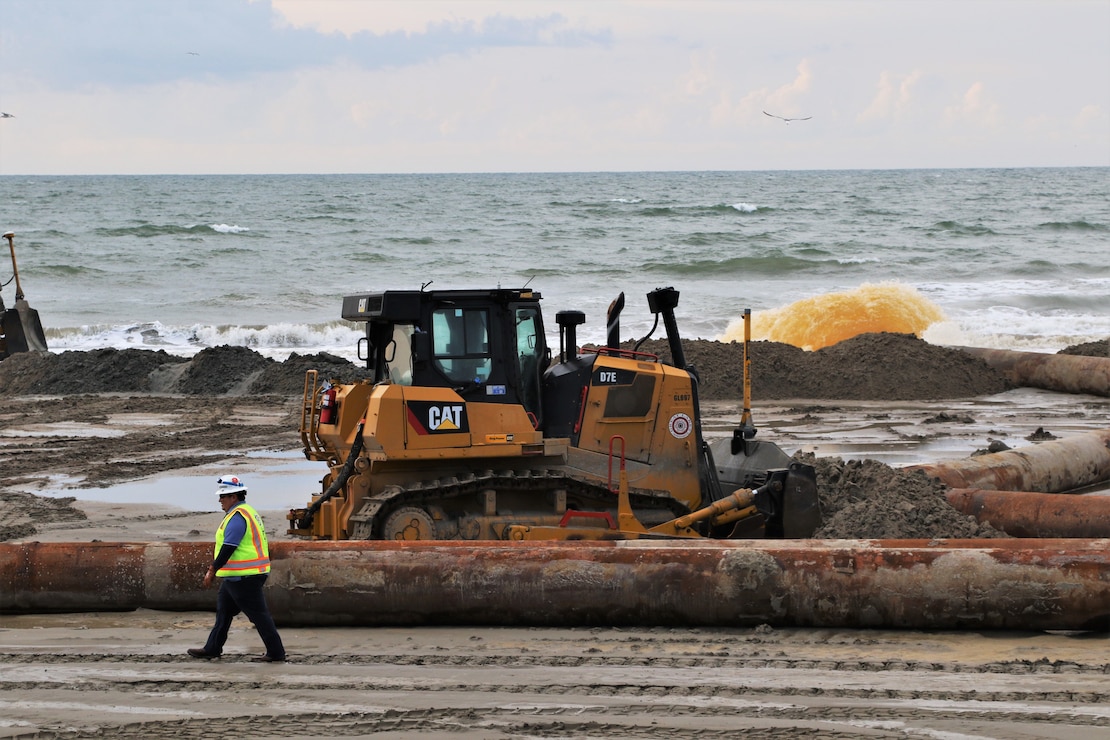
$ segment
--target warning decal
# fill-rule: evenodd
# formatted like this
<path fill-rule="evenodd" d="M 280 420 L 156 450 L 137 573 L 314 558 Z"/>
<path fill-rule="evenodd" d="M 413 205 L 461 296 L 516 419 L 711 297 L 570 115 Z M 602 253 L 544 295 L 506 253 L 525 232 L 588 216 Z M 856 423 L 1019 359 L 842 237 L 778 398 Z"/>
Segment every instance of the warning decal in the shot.
<path fill-rule="evenodd" d="M 692 432 L 692 423 L 691 419 L 687 414 L 681 413 L 677 413 L 670 418 L 669 425 L 669 431 L 676 439 L 684 439 Z"/>

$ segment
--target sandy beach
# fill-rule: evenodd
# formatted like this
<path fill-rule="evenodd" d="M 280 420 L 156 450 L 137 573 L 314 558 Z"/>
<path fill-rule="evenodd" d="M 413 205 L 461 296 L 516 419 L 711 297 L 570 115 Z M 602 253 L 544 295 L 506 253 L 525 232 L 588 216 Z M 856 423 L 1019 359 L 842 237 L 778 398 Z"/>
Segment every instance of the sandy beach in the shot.
<path fill-rule="evenodd" d="M 143 611 L 0 616 L 0 737 L 419 737 L 486 738 L 551 737 L 893 737 L 1088 738 L 1110 735 L 1110 643 L 1105 632 L 994 633 L 824 629 L 542 628 L 482 628 L 282 629 L 291 660 L 282 666 L 253 664 L 262 646 L 248 621 L 237 620 L 222 660 L 190 660 L 184 650 L 203 644 L 213 613 Z M 299 398 L 278 394 L 213 396 L 118 392 L 8 396 L 0 413 L 0 532 L 7 541 L 209 541 L 220 517 L 216 502 L 203 495 L 185 507 L 166 502 L 157 492 L 178 482 L 276 466 L 267 481 L 281 479 L 281 466 L 301 448 L 296 429 Z M 1016 448 L 1040 430 L 1059 437 L 1105 427 L 1110 399 L 1019 389 L 953 399 L 854 400 L 785 398 L 756 403 L 760 438 L 819 456 L 879 460 L 894 466 L 964 457 L 998 439 Z M 716 399 L 705 403 L 707 433 L 727 435 L 742 411 L 736 399 Z M 152 504 L 87 500 L 81 492 L 140 482 L 150 487 Z M 261 494 L 255 499 L 273 539 L 285 538 L 284 509 L 267 506 Z"/>

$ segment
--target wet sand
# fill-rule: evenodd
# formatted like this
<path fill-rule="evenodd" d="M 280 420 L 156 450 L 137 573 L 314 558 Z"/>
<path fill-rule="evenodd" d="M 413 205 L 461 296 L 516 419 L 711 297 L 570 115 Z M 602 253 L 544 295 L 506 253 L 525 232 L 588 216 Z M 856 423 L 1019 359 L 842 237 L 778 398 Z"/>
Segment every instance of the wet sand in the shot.
<path fill-rule="evenodd" d="M 248 662 L 261 643 L 246 622 L 234 626 L 225 656 L 213 662 L 185 658 L 184 649 L 201 644 L 212 619 L 209 613 L 136 613 L 7 617 L 0 619 L 0 737 L 170 737 L 579 738 L 859 738 L 1063 738 L 1085 740 L 1110 734 L 1105 636 L 1085 634 L 916 632 L 831 630 L 544 629 L 468 628 L 283 630 L 291 661 L 270 665 Z"/>

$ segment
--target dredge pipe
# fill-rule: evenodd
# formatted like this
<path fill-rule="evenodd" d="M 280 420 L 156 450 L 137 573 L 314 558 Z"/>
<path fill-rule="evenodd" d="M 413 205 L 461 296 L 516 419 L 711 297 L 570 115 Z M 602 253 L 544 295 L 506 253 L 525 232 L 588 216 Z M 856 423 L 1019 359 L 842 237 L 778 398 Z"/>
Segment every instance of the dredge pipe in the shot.
<path fill-rule="evenodd" d="M 1052 354 L 959 346 L 955 348 L 982 359 L 1016 385 L 1070 393 L 1083 393 L 1102 396 L 1110 396 L 1110 358 L 1059 354 Z"/>
<path fill-rule="evenodd" d="M 976 489 L 1037 492 L 1042 493 L 1061 493 L 1110 480 L 1110 430 L 1080 434 L 1054 441 L 1039 443 L 1016 449 L 946 462 L 908 466 L 905 470 L 921 470 L 953 489 Z"/>
<path fill-rule="evenodd" d="M 980 522 L 986 522 L 1012 536 L 1024 538 L 1110 538 L 1110 496 L 1060 494 L 1012 491 L 987 491 L 979 489 L 950 489 L 946 495 L 950 504 L 963 513 L 973 516 Z"/>
<path fill-rule="evenodd" d="M 488 625 L 555 626 L 590 625 L 775 626 L 942 629 L 1110 629 L 1110 540 L 860 540 L 541 542 L 432 542 L 281 542 L 272 546 L 273 569 L 266 591 L 276 621 L 286 626 Z M 140 544 L 27 542 L 0 544 L 0 612 L 13 613 L 136 609 L 213 610 L 216 592 L 201 588 L 201 576 L 211 557 L 210 544 L 189 542 Z"/>

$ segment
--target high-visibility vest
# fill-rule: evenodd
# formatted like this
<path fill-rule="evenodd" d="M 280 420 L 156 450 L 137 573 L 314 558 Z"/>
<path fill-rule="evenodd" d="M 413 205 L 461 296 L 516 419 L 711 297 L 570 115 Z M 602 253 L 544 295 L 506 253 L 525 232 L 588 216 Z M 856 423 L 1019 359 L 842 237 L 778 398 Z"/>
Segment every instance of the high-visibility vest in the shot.
<path fill-rule="evenodd" d="M 223 547 L 225 528 L 233 516 L 242 515 L 247 525 L 244 535 L 228 561 L 216 574 L 219 577 L 258 575 L 270 572 L 270 562 L 267 539 L 261 517 L 252 507 L 245 503 L 239 503 L 227 513 L 217 531 L 215 541 L 215 558 Z"/>

